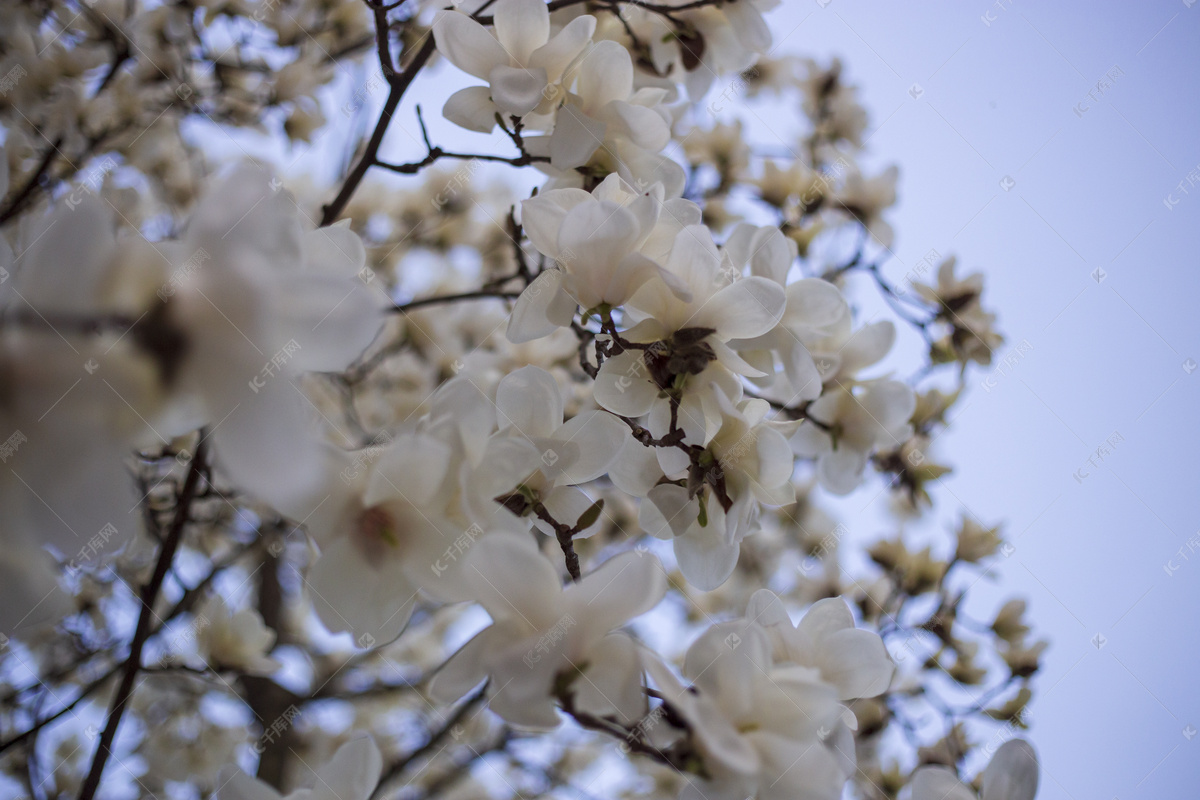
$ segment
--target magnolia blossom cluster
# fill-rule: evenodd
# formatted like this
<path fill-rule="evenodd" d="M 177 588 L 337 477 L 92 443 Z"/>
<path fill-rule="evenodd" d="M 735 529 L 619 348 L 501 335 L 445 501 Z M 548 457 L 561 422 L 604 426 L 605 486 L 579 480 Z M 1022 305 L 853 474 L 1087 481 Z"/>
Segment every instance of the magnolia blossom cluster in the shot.
<path fill-rule="evenodd" d="M 865 176 L 855 160 L 867 119 L 839 65 L 771 55 L 770 0 L 587 3 L 472 0 L 459 4 L 206 3 L 194 8 L 89 3 L 63 42 L 43 44 L 36 10 L 8 11 L 14 65 L 47 51 L 0 104 L 7 145 L 0 163 L 0 496 L 3 770 L 17 781 L 34 775 L 8 755 L 55 730 L 54 788 L 91 800 L 115 762 L 136 752 L 147 792 L 182 782 L 226 800 L 314 796 L 366 800 L 409 780 L 427 797 L 485 794 L 469 767 L 502 753 L 509 771 L 562 783 L 619 751 L 655 788 L 621 795 L 722 800 L 861 797 L 972 798 L 964 773 L 979 718 L 1020 729 L 1044 642 L 1029 642 L 1022 600 L 1007 603 L 984 629 L 1006 668 L 991 708 L 970 690 L 992 678 L 976 638 L 957 625 L 965 580 L 1003 547 L 999 531 L 965 517 L 949 551 L 908 549 L 902 527 L 932 506 L 931 488 L 949 471 L 929 454 L 971 364 L 987 365 L 1000 340 L 978 275 L 955 278 L 955 260 L 937 258 L 936 283 L 886 278 L 897 170 Z M 297 142 L 322 125 L 316 89 L 365 48 L 379 58 L 382 116 L 337 190 L 242 160 L 208 172 L 209 151 L 182 136 L 182 120 L 197 113 L 229 128 L 257 124 L 282 109 L 282 133 Z M 443 99 L 446 123 L 513 144 L 517 156 L 454 153 L 434 144 L 421 117 L 425 160 L 391 164 L 379 150 L 399 101 L 435 53 L 474 82 Z M 838 559 L 847 531 L 817 504 L 885 479 L 892 487 L 899 532 L 869 548 L 870 574 L 854 577 Z M 741 122 L 717 117 L 748 98 L 801 109 L 808 128 L 788 161 L 755 152 Z M 979 779 L 982 800 L 1032 800 L 1038 780 L 1034 750 L 1021 739 L 1000 746 Z M 953 364 L 956 389 L 892 372 L 898 319 L 922 335 L 930 368 Z M 40 162 L 31 129 L 86 159 L 111 152 L 114 176 L 83 192 L 75 171 Z M 941 703 L 946 729 L 921 729 L 911 709 L 928 699 L 934 670 L 949 676 L 971 701 Z M 499 182 L 480 189 L 475 169 L 496 162 L 537 171 L 539 187 L 521 198 Z M 100 741 L 94 748 L 56 723 L 86 701 L 98 708 Z M 530 764 L 512 743 L 536 735 L 560 756 L 552 766 Z M 852 297 L 865 282 L 894 314 L 864 319 Z M 466 162 L 401 185 L 374 179 L 380 168 L 411 177 L 445 158 Z M 71 688 L 57 713 L 34 699 L 43 684 Z M 900 727 L 922 746 L 898 751 L 885 734 Z M 126 713 L 141 720 L 141 737 L 116 736 Z M 77 91 L 38 92 L 66 74 Z M 355 90 L 349 116 L 373 104 Z M 125 109 L 149 86 L 156 102 Z"/>

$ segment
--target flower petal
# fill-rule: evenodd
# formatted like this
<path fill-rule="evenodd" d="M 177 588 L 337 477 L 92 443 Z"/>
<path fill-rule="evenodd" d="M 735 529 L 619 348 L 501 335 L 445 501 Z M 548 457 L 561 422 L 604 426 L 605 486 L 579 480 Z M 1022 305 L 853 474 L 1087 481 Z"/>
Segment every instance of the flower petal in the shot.
<path fill-rule="evenodd" d="M 448 60 L 460 69 L 478 78 L 487 80 L 493 66 L 510 63 L 509 56 L 494 36 L 467 15 L 456 11 L 449 10 L 438 12 L 433 23 L 433 33 L 437 48 Z"/>
<path fill-rule="evenodd" d="M 692 322 L 695 326 L 715 328 L 722 340 L 751 338 L 765 334 L 778 323 L 782 316 L 786 303 L 784 292 L 780 285 L 764 278 L 750 277 L 737 280 L 714 294 L 694 315 Z"/>
<path fill-rule="evenodd" d="M 483 133 L 490 133 L 495 127 L 496 106 L 492 101 L 489 86 L 473 86 L 457 91 L 449 97 L 443 108 L 443 116 L 451 122 L 465 129 Z"/>
<path fill-rule="evenodd" d="M 550 437 L 563 423 L 563 402 L 561 389 L 552 375 L 539 367 L 530 365 L 510 373 L 503 378 L 497 387 L 496 400 L 499 427 L 502 431 L 511 428 L 524 437 Z"/>
<path fill-rule="evenodd" d="M 559 328 L 568 326 L 575 313 L 576 303 L 563 288 L 564 273 L 560 270 L 551 268 L 541 273 L 518 297 L 509 320 L 506 335 L 510 342 L 517 344 L 528 342 L 550 335 Z"/>
<path fill-rule="evenodd" d="M 489 77 L 492 99 L 496 106 L 508 114 L 521 117 L 533 111 L 543 100 L 547 82 L 545 70 L 538 68 L 512 67 L 505 65 L 498 65 L 491 70 Z"/>
<path fill-rule="evenodd" d="M 516 64 L 525 64 L 536 49 L 546 44 L 549 37 L 550 27 L 549 12 L 545 3 L 540 0 L 501 0 L 496 7 L 493 19 L 497 40 Z"/>

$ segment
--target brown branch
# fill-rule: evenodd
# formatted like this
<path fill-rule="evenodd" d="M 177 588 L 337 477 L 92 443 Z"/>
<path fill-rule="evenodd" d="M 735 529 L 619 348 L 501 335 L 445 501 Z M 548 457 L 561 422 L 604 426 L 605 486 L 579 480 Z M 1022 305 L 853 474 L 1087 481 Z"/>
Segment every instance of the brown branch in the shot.
<path fill-rule="evenodd" d="M 389 309 L 391 312 L 405 314 L 417 309 L 428 306 L 469 300 L 484 299 L 515 299 L 520 296 L 520 292 L 489 290 L 483 290 L 450 295 L 437 296 L 415 300 L 405 304 L 398 304 Z"/>
<path fill-rule="evenodd" d="M 92 800 L 96 793 L 122 718 L 141 667 L 142 650 L 153 629 L 154 606 L 190 518 L 192 502 L 197 493 L 206 456 L 206 442 L 202 431 L 178 500 L 175 517 L 160 550 L 159 557 L 149 582 L 144 586 L 141 597 L 142 607 L 120 681 L 108 713 L 108 721 L 100 737 L 89 772 L 80 791 L 79 800 Z"/>

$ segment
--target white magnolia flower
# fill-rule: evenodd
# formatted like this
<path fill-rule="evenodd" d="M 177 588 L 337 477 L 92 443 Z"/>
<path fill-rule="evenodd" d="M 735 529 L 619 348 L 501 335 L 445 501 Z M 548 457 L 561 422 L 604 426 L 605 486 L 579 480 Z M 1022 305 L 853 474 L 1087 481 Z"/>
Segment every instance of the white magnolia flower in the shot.
<path fill-rule="evenodd" d="M 852 315 L 846 313 L 818 330 L 812 330 L 808 346 L 822 381 L 826 384 L 852 381 L 863 370 L 880 362 L 890 352 L 895 340 L 895 326 L 891 320 L 883 320 L 865 325 L 856 330 L 852 330 Z"/>
<path fill-rule="evenodd" d="M 912 428 L 909 423 L 916 406 L 915 393 L 905 383 L 889 380 L 863 382 L 854 388 L 840 388 L 827 392 L 809 406 L 808 416 L 820 425 L 806 419 L 791 440 L 797 456 L 817 459 L 817 477 L 823 487 L 836 494 L 849 494 L 859 485 L 871 454 L 879 448 L 894 448 L 911 438 Z"/>
<path fill-rule="evenodd" d="M 663 282 L 647 282 L 629 301 L 630 317 L 639 323 L 623 335 L 634 342 L 651 342 L 669 340 L 675 333 L 688 329 L 702 329 L 710 331 L 702 340 L 714 348 L 716 359 L 738 372 L 752 375 L 758 373 L 724 344 L 730 340 L 754 338 L 767 332 L 779 322 L 785 310 L 786 296 L 782 286 L 770 279 L 758 276 L 741 277 L 722 268 L 722 257 L 705 226 L 688 226 L 677 234 L 665 266 L 685 291 Z"/>
<path fill-rule="evenodd" d="M 497 520 L 497 498 L 515 493 L 522 498 L 522 510 L 528 513 L 528 505 L 541 502 L 557 522 L 572 525 L 595 502 L 576 486 L 603 476 L 620 452 L 626 426 L 610 414 L 597 410 L 584 410 L 564 422 L 562 391 L 552 375 L 539 367 L 527 366 L 507 374 L 497 386 L 495 403 L 500 429 L 488 442 L 480 462 L 463 477 L 464 492 L 476 522 L 491 527 L 510 527 Z M 552 533 L 546 522 L 531 515 L 532 524 L 547 533 Z"/>
<path fill-rule="evenodd" d="M 823 380 L 821 370 L 812 352 L 825 344 L 840 329 L 838 324 L 848 324 L 851 316 L 849 306 L 839 289 L 829 282 L 813 278 L 806 278 L 787 283 L 787 274 L 797 254 L 796 244 L 774 227 L 756 227 L 741 223 L 733 231 L 722 249 L 722 255 L 731 274 L 741 275 L 745 272 L 772 280 L 784 287 L 786 307 L 778 325 L 762 336 L 731 343 L 741 357 L 765 375 L 752 379 L 772 397 L 790 405 L 820 396 Z"/>
<path fill-rule="evenodd" d="M 198 630 L 197 645 L 207 662 L 216 669 L 233 668 L 252 674 L 270 674 L 280 665 L 267 655 L 275 645 L 276 633 L 266 626 L 259 612 L 253 608 L 243 608 L 233 612 L 219 595 L 213 595 L 199 610 L 193 623 Z"/>
<path fill-rule="evenodd" d="M 887 690 L 896 668 L 879 635 L 871 631 L 856 628 L 853 617 L 845 600 L 839 597 L 827 598 L 814 603 L 806 612 L 798 625 L 793 626 L 782 601 L 770 589 L 760 589 L 749 600 L 746 616 L 764 627 L 771 638 L 776 662 L 786 661 L 802 666 L 816 668 L 824 681 L 837 687 L 842 700 L 875 697 Z"/>
<path fill-rule="evenodd" d="M 896 203 L 897 168 L 893 165 L 877 176 L 865 179 L 856 167 L 848 170 L 844 183 L 834 192 L 833 203 L 861 222 L 875 239 L 886 248 L 891 248 L 894 238 L 894 230 L 882 217 L 882 212 Z"/>
<path fill-rule="evenodd" d="M 154 358 L 143 337 L 126 331 L 141 314 L 144 275 L 161 267 L 162 260 L 140 236 L 117 236 L 114 215 L 104 202 L 90 194 L 74 205 L 56 204 L 48 214 L 26 216 L 17 237 L 18 255 L 0 243 L 0 363 L 0 439 L 5 467 L 0 475 L 0 504 L 7 510 L 4 536 L 21 537 L 30 548 L 50 543 L 70 565 L 117 553 L 142 526 L 140 495 L 124 463 L 135 448 L 167 444 L 154 421 L 164 401 Z"/>
<path fill-rule="evenodd" d="M 713 392 L 721 407 L 719 428 L 711 438 L 698 439 L 706 449 L 700 463 L 709 465 L 703 477 L 705 484 L 696 491 L 674 482 L 662 482 L 649 491 L 639 510 L 639 525 L 653 536 L 673 540 L 674 551 L 682 574 L 697 588 L 708 591 L 717 588 L 729 577 L 737 563 L 741 541 L 756 525 L 760 504 L 779 506 L 795 500 L 795 490 L 791 481 L 794 459 L 785 433 L 791 433 L 795 426 L 767 421 L 770 405 L 763 400 L 747 400 L 734 407 L 718 389 Z M 668 476 L 689 475 L 689 456 L 675 448 L 657 448 L 658 462 Z"/>
<path fill-rule="evenodd" d="M 528 137 L 524 140 L 529 153 L 550 158 L 548 164 L 538 162 L 538 166 L 564 185 L 579 185 L 583 177 L 574 170 L 589 164 L 596 171 L 619 174 L 625 180 L 638 186 L 662 183 L 668 197 L 678 197 L 683 192 L 686 176 L 680 165 L 659 153 L 670 141 L 671 114 L 664 105 L 670 92 L 662 87 L 635 87 L 633 63 L 628 50 L 617 42 L 605 40 L 593 45 L 572 69 L 573 76 L 563 82 L 572 86 L 557 109 L 552 133 L 548 136 Z"/>
<path fill-rule="evenodd" d="M 983 773 L 981 793 L 977 796 L 972 789 L 960 781 L 954 770 L 941 766 L 925 766 L 915 771 L 912 781 L 912 800 L 1033 800 L 1037 790 L 1039 774 L 1038 758 L 1034 749 L 1026 740 L 1012 739 L 999 746 Z"/>
<path fill-rule="evenodd" d="M 578 16 L 551 38 L 548 6 L 540 0 L 501 0 L 495 6 L 493 34 L 462 11 L 450 10 L 440 12 L 435 18 L 433 32 L 438 50 L 460 69 L 489 83 L 489 87 L 472 87 L 458 91 L 449 98 L 443 110 L 445 118 L 465 128 L 486 133 L 494 129 L 496 114 L 523 117 L 534 112 L 549 113 L 563 92 L 554 86 L 561 81 L 567 69 L 589 44 L 597 21 L 590 15 Z"/>
<path fill-rule="evenodd" d="M 371 737 L 364 737 L 351 740 L 340 746 L 329 761 L 316 770 L 315 780 L 311 788 L 297 789 L 283 796 L 270 785 L 235 768 L 229 768 L 223 778 L 217 793 L 219 800 L 369 800 L 382 773 L 383 765 L 381 753 Z"/>
<path fill-rule="evenodd" d="M 648 653 L 645 669 L 669 706 L 687 723 L 691 741 L 702 761 L 707 779 L 693 778 L 680 797 L 689 800 L 742 800 L 750 796 L 765 800 L 836 800 L 854 768 L 854 744 L 847 721 L 853 722 L 853 715 L 838 703 L 837 689 L 821 680 L 815 670 L 795 666 L 779 668 L 773 664 L 771 643 L 765 629 L 748 620 L 715 624 L 688 649 L 683 673 L 692 680 L 692 687 L 685 687 L 663 663 Z M 650 732 L 653 737 L 668 726 L 655 726 Z"/>
<path fill-rule="evenodd" d="M 319 617 L 331 631 L 351 631 L 359 642 L 384 642 L 395 638 L 409 620 L 420 588 L 446 599 L 461 599 L 452 575 L 442 575 L 454 563 L 444 555 L 459 543 L 462 550 L 482 534 L 483 530 L 452 522 L 440 513 L 445 497 L 453 488 L 451 447 L 431 435 L 411 432 L 395 436 L 383 445 L 355 453 L 337 453 L 333 460 L 338 469 L 327 481 L 327 493 L 319 495 L 305 523 L 320 549 L 320 555 L 307 574 L 306 587 Z"/>
<path fill-rule="evenodd" d="M 284 505 L 308 494 L 319 482 L 320 449 L 316 437 L 308 433 L 311 405 L 291 382 L 302 371 L 341 371 L 371 343 L 382 324 L 382 298 L 357 278 L 366 258 L 361 240 L 346 227 L 337 226 L 304 232 L 305 223 L 294 201 L 261 171 L 244 165 L 211 188 L 194 211 L 183 241 L 176 247 L 177 267 L 165 286 L 167 328 L 177 332 L 180 339 L 163 343 L 167 367 L 163 378 L 179 400 L 170 427 L 178 433 L 209 424 L 216 461 L 235 482 L 275 505 Z"/>
<path fill-rule="evenodd" d="M 685 290 L 644 251 L 662 251 L 664 234 L 674 229 L 669 223 L 659 226 L 660 214 L 664 207 L 662 185 L 656 184 L 641 195 L 627 191 L 618 175 L 610 175 L 592 194 L 571 188 L 551 190 L 522 202 L 522 218 L 527 234 L 538 251 L 555 260 L 556 266 L 540 274 L 519 297 L 509 322 L 508 339 L 520 343 L 544 336 L 571 323 L 577 305 L 588 311 L 604 306 L 615 308 L 623 306 L 638 288 L 651 279 L 664 280 L 681 292 Z M 666 210 L 674 212 L 679 203 L 674 203 Z"/>
<path fill-rule="evenodd" d="M 562 587 L 557 570 L 526 538 L 500 534 L 481 541 L 466 555 L 466 567 L 474 576 L 475 598 L 492 617 L 492 624 L 464 645 L 434 677 L 429 693 L 442 703 L 456 700 L 487 677 L 491 682 L 490 708 L 513 725 L 547 729 L 559 724 L 554 699 L 555 688 L 568 683 L 578 705 L 596 713 L 615 713 L 625 718 L 638 718 L 644 700 L 640 691 L 641 666 L 629 637 L 609 634 L 631 619 L 653 608 L 666 593 L 666 575 L 659 561 L 649 553 L 627 552 L 612 558 L 578 582 Z"/>

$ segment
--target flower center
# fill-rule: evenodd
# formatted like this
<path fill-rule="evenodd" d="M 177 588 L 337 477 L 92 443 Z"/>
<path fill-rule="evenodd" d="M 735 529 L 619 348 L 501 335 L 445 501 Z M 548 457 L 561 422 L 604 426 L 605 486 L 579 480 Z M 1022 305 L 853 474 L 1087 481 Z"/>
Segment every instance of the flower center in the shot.
<path fill-rule="evenodd" d="M 394 516 L 382 506 L 374 506 L 364 510 L 357 519 L 356 540 L 360 548 L 369 559 L 376 559 L 387 555 L 389 549 L 397 549 L 400 543 L 399 526 Z"/>

